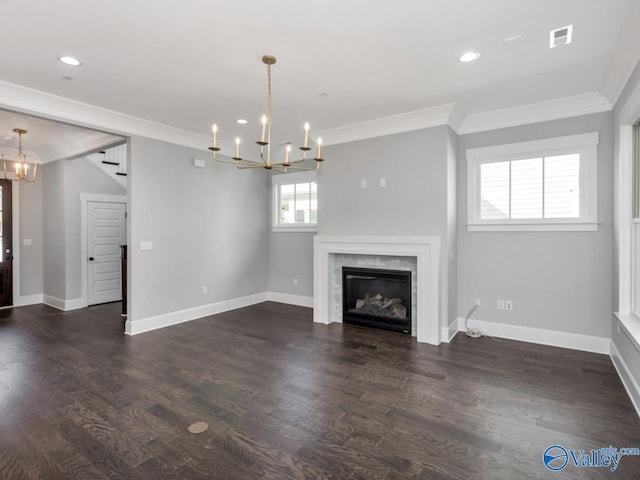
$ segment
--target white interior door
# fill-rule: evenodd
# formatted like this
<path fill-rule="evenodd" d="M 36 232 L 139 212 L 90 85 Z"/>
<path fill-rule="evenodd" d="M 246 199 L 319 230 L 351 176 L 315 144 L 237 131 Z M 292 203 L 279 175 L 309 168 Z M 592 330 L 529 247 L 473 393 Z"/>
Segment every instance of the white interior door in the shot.
<path fill-rule="evenodd" d="M 88 305 L 117 301 L 122 300 L 121 287 L 121 269 L 120 246 L 126 243 L 126 221 L 125 217 L 126 207 L 125 203 L 87 202 L 87 213 L 88 239 L 87 243 L 88 259 Z"/>

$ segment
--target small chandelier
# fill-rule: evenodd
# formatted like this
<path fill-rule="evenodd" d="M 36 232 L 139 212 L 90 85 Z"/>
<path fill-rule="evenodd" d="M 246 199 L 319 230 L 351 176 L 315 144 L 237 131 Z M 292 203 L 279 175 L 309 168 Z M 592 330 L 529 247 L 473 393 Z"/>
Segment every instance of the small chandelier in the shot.
<path fill-rule="evenodd" d="M 29 183 L 35 183 L 37 171 L 37 162 L 32 157 L 33 168 L 30 170 L 27 160 L 28 156 L 22 152 L 22 135 L 27 133 L 27 130 L 16 128 L 12 131 L 19 135 L 19 148 L 18 152 L 12 161 L 13 163 L 13 168 L 7 168 L 7 160 L 4 153 L 2 153 L 3 173 L 3 178 L 7 180 L 18 181 Z"/>
<path fill-rule="evenodd" d="M 286 146 L 284 161 L 275 163 L 271 161 L 271 143 L 272 109 L 271 66 L 276 63 L 276 57 L 271 55 L 262 56 L 262 62 L 266 65 L 267 75 L 267 84 L 268 114 L 261 117 L 262 131 L 260 139 L 256 143 L 259 147 L 261 162 L 244 159 L 240 156 L 240 138 L 235 138 L 235 155 L 231 160 L 219 159 L 215 153 L 221 150 L 216 144 L 216 139 L 218 128 L 217 124 L 212 125 L 213 145 L 209 148 L 213 153 L 213 159 L 222 163 L 230 163 L 241 169 L 263 168 L 268 171 L 273 170 L 283 173 L 288 173 L 289 171 L 310 170 L 318 169 L 322 160 L 321 153 L 322 139 L 317 137 L 316 143 L 315 168 L 297 166 L 307 159 L 307 153 L 312 149 L 308 146 L 309 140 L 309 124 L 305 122 L 303 146 L 299 147 L 302 152 L 302 157 L 297 159 L 290 159 L 291 145 Z"/>

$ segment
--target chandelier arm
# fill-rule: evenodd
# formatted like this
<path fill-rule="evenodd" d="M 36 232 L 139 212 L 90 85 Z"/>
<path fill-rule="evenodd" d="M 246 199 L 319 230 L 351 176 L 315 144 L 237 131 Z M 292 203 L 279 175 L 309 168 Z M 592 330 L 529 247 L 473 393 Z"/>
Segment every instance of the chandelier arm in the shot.
<path fill-rule="evenodd" d="M 260 154 L 264 166 L 271 164 L 269 162 L 270 157 L 269 152 L 270 152 L 269 147 L 269 145 L 267 145 L 267 159 L 265 159 L 263 152 L 263 148 L 265 147 L 261 147 Z M 270 137 L 270 131 L 269 133 L 269 139 Z"/>
<path fill-rule="evenodd" d="M 255 165 L 261 167 L 263 166 L 263 164 L 259 162 L 255 162 L 250 160 L 241 159 L 243 160 L 231 160 L 221 159 L 217 157 L 214 152 L 213 159 L 221 163 L 239 164 L 248 164 Z"/>
<path fill-rule="evenodd" d="M 280 165 L 280 164 L 273 168 L 282 173 L 287 173 L 280 170 L 279 169 L 281 168 L 295 170 L 305 171 L 309 171 L 316 170 L 316 168 L 308 167 L 300 167 L 289 165 Z"/>
<path fill-rule="evenodd" d="M 265 168 L 265 165 L 258 164 L 248 165 L 239 164 L 237 167 L 239 169 L 250 169 Z"/>
<path fill-rule="evenodd" d="M 290 166 L 295 165 L 301 163 L 305 161 L 305 159 L 300 159 L 296 160 L 291 160 L 285 163 L 285 162 L 272 163 L 271 165 L 274 166 Z"/>

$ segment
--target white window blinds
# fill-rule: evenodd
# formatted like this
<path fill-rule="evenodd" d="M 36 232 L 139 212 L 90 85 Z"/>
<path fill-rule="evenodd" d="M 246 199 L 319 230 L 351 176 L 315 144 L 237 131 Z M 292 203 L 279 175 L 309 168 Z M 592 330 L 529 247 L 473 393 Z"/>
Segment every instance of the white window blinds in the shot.
<path fill-rule="evenodd" d="M 576 153 L 535 158 L 484 163 L 480 167 L 480 220 L 579 218 L 580 214 L 580 155 Z"/>

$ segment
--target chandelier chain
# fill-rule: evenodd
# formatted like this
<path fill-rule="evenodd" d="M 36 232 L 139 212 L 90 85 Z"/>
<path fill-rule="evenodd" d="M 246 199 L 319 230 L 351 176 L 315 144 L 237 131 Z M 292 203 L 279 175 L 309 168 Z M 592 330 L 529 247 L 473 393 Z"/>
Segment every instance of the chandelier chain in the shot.
<path fill-rule="evenodd" d="M 268 89 L 268 119 L 269 125 L 271 125 L 272 119 L 272 97 L 271 76 L 271 65 L 267 64 Z"/>

